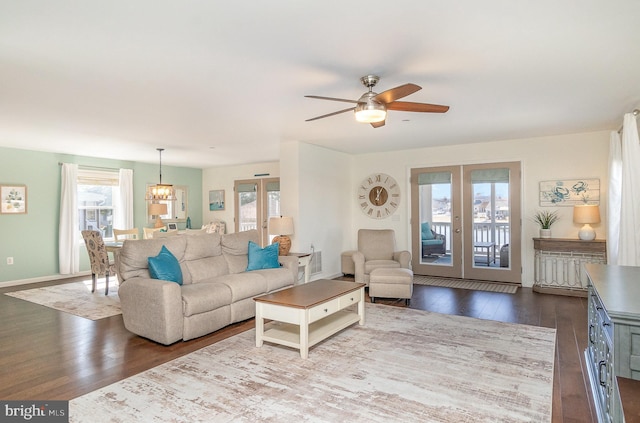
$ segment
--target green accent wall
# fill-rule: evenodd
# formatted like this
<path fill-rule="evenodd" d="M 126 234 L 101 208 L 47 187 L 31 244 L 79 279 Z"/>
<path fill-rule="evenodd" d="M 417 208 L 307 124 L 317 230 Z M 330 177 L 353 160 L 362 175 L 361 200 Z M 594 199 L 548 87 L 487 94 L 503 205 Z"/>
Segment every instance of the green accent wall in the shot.
<path fill-rule="evenodd" d="M 150 164 L 131 161 L 124 161 L 6 148 L 0 147 L 0 185 L 27 185 L 27 214 L 0 214 L 0 286 L 3 282 L 55 277 L 59 276 L 58 253 L 58 233 L 60 202 L 60 162 L 116 169 L 123 168 L 134 169 L 134 215 L 135 227 L 152 226 L 147 223 L 146 208 L 144 197 L 147 184 L 157 183 L 159 178 L 158 164 Z M 202 169 L 167 166 L 162 164 L 163 182 L 188 187 L 188 212 L 193 228 L 199 228 L 202 224 Z M 82 247 L 80 251 L 80 271 L 90 270 L 87 252 Z M 7 265 L 7 257 L 13 257 L 14 265 Z M 186 225 L 182 223 L 178 228 L 183 229 Z"/>

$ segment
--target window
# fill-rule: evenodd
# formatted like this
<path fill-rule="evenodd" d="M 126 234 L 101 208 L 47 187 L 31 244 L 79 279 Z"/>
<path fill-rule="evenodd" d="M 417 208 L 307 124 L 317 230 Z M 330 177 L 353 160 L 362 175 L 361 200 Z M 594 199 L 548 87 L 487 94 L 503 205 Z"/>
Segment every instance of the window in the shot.
<path fill-rule="evenodd" d="M 116 200 L 119 193 L 119 175 L 117 171 L 78 169 L 77 193 L 79 226 L 79 230 L 99 230 L 105 239 L 113 237 L 113 219 Z"/>

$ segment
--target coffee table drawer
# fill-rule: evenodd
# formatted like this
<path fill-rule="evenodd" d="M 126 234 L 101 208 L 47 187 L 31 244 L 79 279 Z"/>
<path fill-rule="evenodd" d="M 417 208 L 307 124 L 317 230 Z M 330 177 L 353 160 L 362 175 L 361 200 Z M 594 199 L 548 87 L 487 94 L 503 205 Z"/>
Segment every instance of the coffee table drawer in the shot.
<path fill-rule="evenodd" d="M 361 289 L 356 291 L 352 292 L 345 295 L 339 298 L 340 302 L 340 309 L 342 309 L 354 304 L 356 304 L 360 301 L 362 300 L 362 293 Z"/>
<path fill-rule="evenodd" d="M 332 314 L 340 310 L 340 298 L 336 298 L 309 309 L 309 323 L 319 320 Z"/>

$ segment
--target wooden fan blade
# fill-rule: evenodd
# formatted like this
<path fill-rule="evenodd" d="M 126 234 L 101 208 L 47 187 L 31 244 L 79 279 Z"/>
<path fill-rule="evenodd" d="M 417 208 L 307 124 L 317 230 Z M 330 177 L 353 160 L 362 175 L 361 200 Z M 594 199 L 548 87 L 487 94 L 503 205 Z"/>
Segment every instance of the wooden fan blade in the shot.
<path fill-rule="evenodd" d="M 309 95 L 305 95 L 306 98 L 310 98 L 326 100 L 335 101 L 346 102 L 353 103 L 357 104 L 359 102 L 357 100 L 353 100 L 337 98 L 328 97 L 318 96 Z"/>
<path fill-rule="evenodd" d="M 349 108 L 331 113 L 319 116 L 310 119 L 304 120 L 307 122 L 316 120 L 332 116 L 350 111 L 354 111 L 355 109 L 355 107 L 350 107 L 352 108 Z"/>
<path fill-rule="evenodd" d="M 380 121 L 382 122 L 377 122 L 371 123 L 371 126 L 375 128 L 381 127 L 385 125 L 385 121 Z"/>
<path fill-rule="evenodd" d="M 410 102 L 396 102 L 387 103 L 386 107 L 389 110 L 416 112 L 445 113 L 449 110 L 449 106 L 431 104 Z"/>
<path fill-rule="evenodd" d="M 374 97 L 375 100 L 384 103 L 390 103 L 396 100 L 407 96 L 420 90 L 422 88 L 416 84 L 409 83 L 387 90 L 379 94 Z"/>

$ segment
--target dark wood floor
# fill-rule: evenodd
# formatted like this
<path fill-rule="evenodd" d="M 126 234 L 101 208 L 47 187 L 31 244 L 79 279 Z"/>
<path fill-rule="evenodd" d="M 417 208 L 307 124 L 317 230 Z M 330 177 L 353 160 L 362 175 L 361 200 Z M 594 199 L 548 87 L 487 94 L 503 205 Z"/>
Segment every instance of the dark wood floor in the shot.
<path fill-rule="evenodd" d="M 215 333 L 192 341 L 182 342 L 166 347 L 133 335 L 124 329 L 121 315 L 94 321 L 88 320 L 4 295 L 0 295 L 0 398 L 4 400 L 68 400 L 158 365 L 254 327 L 254 319 L 233 325 Z M 586 344 L 586 326 L 587 312 L 586 299 L 534 293 L 530 288 L 519 289 L 516 295 L 415 285 L 410 308 L 515 323 L 557 328 L 557 343 L 554 376 L 553 422 L 596 422 L 595 413 L 590 395 L 583 354 Z M 0 289 L 0 294 L 49 284 L 42 284 Z M 403 307 L 403 301 L 379 299 L 380 303 Z"/>

